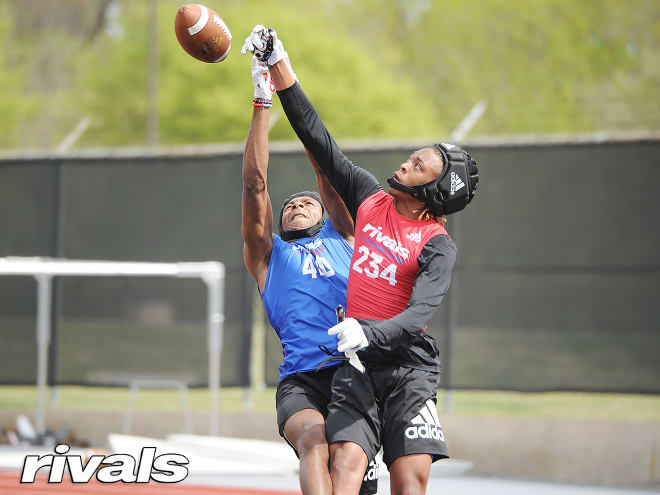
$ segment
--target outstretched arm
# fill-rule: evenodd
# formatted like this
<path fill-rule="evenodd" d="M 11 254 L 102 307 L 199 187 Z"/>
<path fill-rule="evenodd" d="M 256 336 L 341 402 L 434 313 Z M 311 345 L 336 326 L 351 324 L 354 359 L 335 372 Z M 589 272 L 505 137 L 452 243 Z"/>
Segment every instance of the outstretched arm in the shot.
<path fill-rule="evenodd" d="M 264 289 L 273 243 L 272 224 L 273 218 L 272 207 L 267 188 L 267 170 L 269 155 L 268 148 L 269 108 L 264 106 L 255 106 L 243 156 L 242 179 L 242 235 L 244 242 L 244 260 L 246 267 L 257 283 L 260 291 Z M 259 97 L 263 101 L 267 101 L 269 96 L 269 86 L 268 71 L 265 66 L 260 66 L 257 61 L 253 58 L 253 80 L 255 87 L 255 98 Z"/>
<path fill-rule="evenodd" d="M 246 142 L 243 160 L 242 179 L 243 183 L 242 196 L 242 235 L 244 242 L 244 259 L 246 267 L 257 283 L 261 292 L 265 285 L 267 270 L 273 243 L 272 228 L 272 208 L 267 189 L 268 137 L 269 109 L 255 106 L 252 122 Z"/>
<path fill-rule="evenodd" d="M 308 156 L 314 168 L 316 176 L 317 187 L 325 208 L 332 223 L 337 231 L 353 246 L 354 240 L 354 223 L 345 205 L 324 174 L 310 153 L 306 150 Z"/>
<path fill-rule="evenodd" d="M 373 175 L 367 171 L 354 165 L 343 153 L 328 131 L 315 109 L 297 82 L 285 89 L 279 90 L 280 84 L 290 81 L 286 77 L 278 79 L 277 74 L 281 76 L 282 72 L 290 71 L 284 60 L 271 67 L 273 78 L 283 108 L 292 127 L 303 144 L 313 157 L 345 204 L 354 221 L 360 204 L 370 196 L 382 188 Z"/>
<path fill-rule="evenodd" d="M 351 216 L 355 219 L 359 205 L 368 197 L 380 189 L 378 182 L 370 173 L 352 164 L 341 151 L 297 82 L 286 53 L 280 40 L 272 29 L 257 24 L 241 49 L 243 53 L 250 51 L 261 60 L 268 63 L 273 81 L 286 115 L 299 138 L 314 158 L 344 202 Z"/>
<path fill-rule="evenodd" d="M 290 65 L 283 59 L 270 66 L 269 70 L 277 91 L 281 91 L 292 87 L 297 81 L 297 80 Z"/>

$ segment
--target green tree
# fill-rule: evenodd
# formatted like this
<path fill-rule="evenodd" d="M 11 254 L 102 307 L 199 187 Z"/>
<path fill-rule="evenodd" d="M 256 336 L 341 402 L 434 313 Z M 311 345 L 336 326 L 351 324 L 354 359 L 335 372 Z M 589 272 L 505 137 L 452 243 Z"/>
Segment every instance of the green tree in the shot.
<path fill-rule="evenodd" d="M 337 139 L 437 139 L 447 136 L 476 102 L 486 100 L 488 108 L 471 135 L 567 133 L 602 130 L 659 129 L 660 58 L 660 3 L 655 0 L 527 0 L 523 2 L 507 0 L 291 0 L 276 10 L 264 12 L 261 0 L 228 0 L 218 7 L 234 36 L 231 55 L 220 64 L 205 64 L 190 57 L 179 47 L 172 28 L 179 1 L 159 0 L 158 26 L 159 81 L 158 88 L 160 144 L 239 142 L 244 139 L 251 116 L 250 58 L 239 54 L 242 42 L 254 24 L 267 22 L 276 28 L 284 41 L 300 81 Z M 93 122 L 77 146 L 128 146 L 145 144 L 146 135 L 150 0 L 126 0 L 113 4 L 122 6 L 113 30 L 99 29 L 98 18 L 108 0 L 72 0 L 65 5 L 85 21 L 81 27 L 54 6 L 51 16 L 40 15 L 36 0 L 0 0 L 0 104 L 4 113 L 0 123 L 0 147 L 55 147 L 82 117 L 90 116 Z M 273 139 L 296 139 L 283 117 L 270 132 Z M 276 99 L 273 114 L 282 113 Z"/>
<path fill-rule="evenodd" d="M 270 14 L 269 19 L 284 41 L 298 75 L 329 127 L 338 137 L 363 138 L 373 137 L 392 138 L 404 136 L 432 137 L 443 131 L 411 76 L 395 75 L 350 38 L 344 29 L 307 2 L 288 2 L 289 11 Z M 160 2 L 159 29 L 159 123 L 161 144 L 203 143 L 225 141 L 240 141 L 245 138 L 251 115 L 252 87 L 250 73 L 250 57 L 239 54 L 243 39 L 260 20 L 255 2 L 227 3 L 221 13 L 233 33 L 232 47 L 229 57 L 220 64 L 206 64 L 190 57 L 180 48 L 173 33 L 173 21 L 178 3 Z M 93 123 L 84 140 L 84 144 L 123 145 L 143 143 L 146 111 L 147 71 L 147 31 L 144 26 L 149 19 L 144 2 L 126 3 L 122 19 L 124 32 L 132 34 L 121 39 L 103 36 L 87 47 L 79 86 L 83 92 L 83 112 L 93 115 Z M 295 139 L 288 125 L 283 118 L 272 130 L 273 139 Z"/>
<path fill-rule="evenodd" d="M 347 19 L 356 38 L 376 40 L 373 44 L 387 52 L 391 60 L 397 60 L 392 69 L 411 71 L 426 91 L 438 112 L 455 124 L 476 101 L 488 101 L 488 109 L 474 132 L 482 135 L 544 133 L 641 128 L 657 128 L 660 123 L 659 106 L 654 103 L 660 90 L 660 62 L 657 56 L 659 42 L 660 4 L 652 0 L 621 2 L 617 0 L 528 0 L 521 2 L 506 0 L 446 0 L 440 1 L 364 0 L 356 5 L 341 1 L 336 13 Z"/>
<path fill-rule="evenodd" d="M 2 90 L 0 94 L 0 106 L 2 113 L 0 120 L 0 148 L 16 148 L 22 140 L 22 129 L 26 127 L 27 121 L 37 112 L 41 102 L 39 97 L 26 91 L 26 66 L 22 61 L 22 57 L 12 48 L 16 47 L 11 42 L 14 35 L 10 21 L 10 9 L 6 3 L 0 3 L 0 86 Z"/>

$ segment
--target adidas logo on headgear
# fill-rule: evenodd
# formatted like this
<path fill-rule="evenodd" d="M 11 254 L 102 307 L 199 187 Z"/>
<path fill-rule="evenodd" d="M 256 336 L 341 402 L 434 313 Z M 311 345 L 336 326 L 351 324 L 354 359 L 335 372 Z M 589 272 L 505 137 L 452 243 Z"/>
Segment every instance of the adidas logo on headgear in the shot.
<path fill-rule="evenodd" d="M 454 195 L 456 191 L 460 190 L 461 188 L 465 187 L 465 184 L 461 179 L 455 172 L 451 172 L 451 174 L 450 195 Z"/>

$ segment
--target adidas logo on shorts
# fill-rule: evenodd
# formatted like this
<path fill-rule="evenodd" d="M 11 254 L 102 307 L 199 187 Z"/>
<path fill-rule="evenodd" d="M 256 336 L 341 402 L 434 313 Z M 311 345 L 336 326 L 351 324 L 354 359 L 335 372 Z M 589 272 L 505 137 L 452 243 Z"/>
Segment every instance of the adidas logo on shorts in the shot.
<path fill-rule="evenodd" d="M 379 466 L 376 460 L 373 460 L 369 463 L 367 471 L 363 479 L 364 482 L 376 480 L 378 480 L 378 474 Z"/>
<path fill-rule="evenodd" d="M 406 438 L 411 439 L 419 439 L 417 438 L 439 440 L 444 441 L 444 437 L 441 425 L 437 414 L 437 410 L 434 402 L 429 399 L 421 409 L 419 414 L 410 420 L 411 426 L 407 427 L 405 431 Z"/>

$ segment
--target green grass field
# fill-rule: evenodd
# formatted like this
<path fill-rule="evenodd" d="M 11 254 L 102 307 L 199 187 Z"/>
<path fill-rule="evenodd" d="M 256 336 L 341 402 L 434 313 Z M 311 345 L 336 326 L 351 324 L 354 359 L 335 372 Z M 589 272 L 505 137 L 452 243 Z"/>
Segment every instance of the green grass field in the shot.
<path fill-rule="evenodd" d="M 515 417 L 562 418 L 607 420 L 660 421 L 660 396 L 652 395 L 571 393 L 565 392 L 529 393 L 493 391 L 471 391 L 459 390 L 452 393 L 452 413 L 463 415 L 499 415 Z M 119 388 L 63 386 L 59 388 L 57 408 L 61 410 L 86 410 L 90 411 L 111 410 L 123 411 L 128 401 L 128 389 Z M 0 411 L 36 409 L 37 401 L 36 387 L 24 386 L 0 386 Z M 179 392 L 172 390 L 141 390 L 137 395 L 136 408 L 140 410 L 167 411 L 177 411 L 180 407 Z M 243 411 L 244 391 L 239 388 L 223 388 L 220 393 L 221 411 Z M 275 411 L 275 388 L 268 388 L 252 392 L 252 409 L 261 412 Z M 193 389 L 188 392 L 192 410 L 201 411 L 208 410 L 209 396 L 207 389 Z M 443 410 L 443 391 L 438 394 L 439 411 Z"/>

